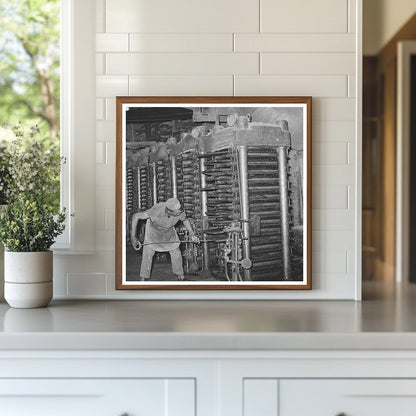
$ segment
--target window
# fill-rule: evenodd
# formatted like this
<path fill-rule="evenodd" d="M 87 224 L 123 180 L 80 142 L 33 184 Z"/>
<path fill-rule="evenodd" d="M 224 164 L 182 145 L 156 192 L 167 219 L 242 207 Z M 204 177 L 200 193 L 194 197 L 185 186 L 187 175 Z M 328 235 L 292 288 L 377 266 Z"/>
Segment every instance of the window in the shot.
<path fill-rule="evenodd" d="M 95 75 L 95 24 L 95 0 L 0 0 L 0 87 L 2 91 L 0 98 L 0 114 L 5 114 L 10 125 L 22 120 L 39 125 L 58 145 L 60 139 L 60 151 L 67 161 L 62 170 L 60 200 L 61 205 L 67 208 L 69 213 L 74 213 L 75 217 L 68 217 L 66 230 L 53 247 L 62 253 L 89 252 L 95 249 Z"/>
<path fill-rule="evenodd" d="M 64 166 L 61 182 L 61 197 L 62 205 L 68 207 L 68 212 L 75 213 L 74 217 L 68 218 L 68 225 L 65 232 L 53 248 L 63 254 L 83 254 L 95 251 L 95 101 L 95 0 L 61 0 L 61 151 L 67 162 Z"/>

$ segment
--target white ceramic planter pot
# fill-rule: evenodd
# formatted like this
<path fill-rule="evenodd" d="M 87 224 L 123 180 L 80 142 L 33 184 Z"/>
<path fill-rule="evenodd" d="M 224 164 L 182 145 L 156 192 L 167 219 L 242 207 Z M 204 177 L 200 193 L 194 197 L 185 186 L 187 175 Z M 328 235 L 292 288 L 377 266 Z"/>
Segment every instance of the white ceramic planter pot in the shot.
<path fill-rule="evenodd" d="M 53 251 L 39 252 L 15 252 L 5 251 L 4 256 L 4 276 L 5 280 L 4 289 L 4 295 L 5 299 L 10 306 L 16 308 L 37 308 L 47 306 L 51 300 L 53 295 Z"/>
<path fill-rule="evenodd" d="M 1 242 L 0 245 L 0 300 L 4 300 L 4 246 Z M 7 208 L 7 205 L 0 205 L 0 215 L 1 217 L 6 210 Z"/>
<path fill-rule="evenodd" d="M 4 300 L 4 246 L 1 242 L 0 245 L 0 300 Z"/>

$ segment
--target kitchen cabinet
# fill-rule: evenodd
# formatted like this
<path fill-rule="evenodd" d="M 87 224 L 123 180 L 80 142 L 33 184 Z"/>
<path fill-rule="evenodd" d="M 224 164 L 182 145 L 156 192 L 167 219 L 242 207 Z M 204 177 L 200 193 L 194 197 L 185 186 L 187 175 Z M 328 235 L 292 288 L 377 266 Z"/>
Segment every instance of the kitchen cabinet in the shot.
<path fill-rule="evenodd" d="M 45 310 L 13 310 L 0 303 L 0 414 L 10 416 L 102 415 L 107 416 L 322 416 L 413 415 L 416 404 L 416 289 L 411 286 L 404 291 L 396 286 L 387 290 L 384 286 L 363 294 L 369 299 L 361 303 L 345 301 L 293 301 L 287 302 L 265 301 L 79 301 L 55 301 Z"/>

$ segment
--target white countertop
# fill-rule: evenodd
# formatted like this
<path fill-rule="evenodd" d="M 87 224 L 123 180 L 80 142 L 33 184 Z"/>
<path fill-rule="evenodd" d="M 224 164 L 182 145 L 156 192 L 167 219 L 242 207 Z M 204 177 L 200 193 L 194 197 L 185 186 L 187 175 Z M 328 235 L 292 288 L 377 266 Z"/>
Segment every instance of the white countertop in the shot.
<path fill-rule="evenodd" d="M 363 302 L 345 301 L 104 301 L 80 300 L 53 301 L 48 308 L 27 310 L 11 309 L 5 304 L 0 304 L 0 350 L 37 350 L 41 349 L 64 350 L 223 350 L 251 350 L 356 349 L 387 350 L 391 349 L 406 350 L 416 349 L 416 285 L 376 284 L 372 283 L 363 285 Z"/>

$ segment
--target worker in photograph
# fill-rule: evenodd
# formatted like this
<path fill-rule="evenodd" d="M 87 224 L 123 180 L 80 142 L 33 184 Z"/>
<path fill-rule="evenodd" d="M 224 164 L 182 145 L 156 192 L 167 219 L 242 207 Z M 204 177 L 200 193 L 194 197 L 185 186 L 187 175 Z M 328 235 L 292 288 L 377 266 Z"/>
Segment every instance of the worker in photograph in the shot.
<path fill-rule="evenodd" d="M 181 252 L 179 247 L 181 242 L 175 228 L 176 224 L 181 221 L 187 229 L 192 242 L 198 243 L 199 241 L 189 220 L 182 209 L 180 201 L 175 198 L 171 198 L 164 202 L 159 202 L 147 211 L 139 212 L 135 213 L 132 217 L 131 236 L 131 242 L 133 247 L 138 251 L 143 245 L 143 252 L 139 280 L 143 281 L 150 280 L 153 257 L 156 252 L 169 252 L 173 271 L 179 281 L 184 281 L 184 275 Z M 146 220 L 145 235 L 143 244 L 136 238 L 136 231 L 137 225 L 140 220 Z"/>

